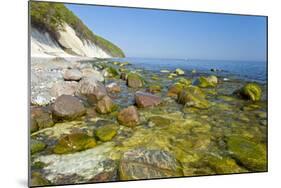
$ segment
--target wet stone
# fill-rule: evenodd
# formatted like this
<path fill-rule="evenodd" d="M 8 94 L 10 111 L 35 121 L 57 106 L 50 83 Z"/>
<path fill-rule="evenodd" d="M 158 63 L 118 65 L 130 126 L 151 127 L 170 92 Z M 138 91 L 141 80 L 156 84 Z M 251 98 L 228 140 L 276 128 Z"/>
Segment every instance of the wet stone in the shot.
<path fill-rule="evenodd" d="M 137 149 L 125 152 L 122 157 L 119 166 L 119 175 L 121 180 L 147 179 L 182 176 L 183 174 L 180 165 L 174 157 L 169 153 L 165 151 L 157 150 Z"/>

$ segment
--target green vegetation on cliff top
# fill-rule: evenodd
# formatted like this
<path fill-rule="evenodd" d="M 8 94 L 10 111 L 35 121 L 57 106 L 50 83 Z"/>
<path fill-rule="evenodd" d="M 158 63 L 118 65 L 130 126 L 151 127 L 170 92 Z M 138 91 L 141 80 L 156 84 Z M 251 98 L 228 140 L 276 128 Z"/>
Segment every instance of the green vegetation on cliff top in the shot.
<path fill-rule="evenodd" d="M 51 34 L 53 38 L 57 39 L 58 35 L 58 29 L 62 29 L 62 25 L 64 22 L 71 26 L 75 31 L 78 37 L 82 39 L 86 39 L 89 40 L 100 47 L 105 51 L 114 57 L 125 57 L 125 55 L 121 49 L 112 43 L 101 37 L 94 34 L 75 14 L 67 8 L 61 3 L 36 2 L 30 2 L 30 8 L 31 24 L 35 27 L 41 30 L 47 31 Z"/>

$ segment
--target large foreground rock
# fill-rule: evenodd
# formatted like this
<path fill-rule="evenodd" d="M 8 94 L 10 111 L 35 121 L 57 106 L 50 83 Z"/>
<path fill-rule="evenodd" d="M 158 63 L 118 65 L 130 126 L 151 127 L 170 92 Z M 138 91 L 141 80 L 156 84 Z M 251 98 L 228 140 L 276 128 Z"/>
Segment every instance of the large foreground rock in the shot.
<path fill-rule="evenodd" d="M 165 151 L 159 150 L 148 150 L 141 148 L 134 150 L 125 152 L 122 157 L 120 163 L 119 167 L 119 171 L 120 179 L 123 180 L 147 179 L 159 178 L 170 177 L 178 177 L 183 175 L 180 164 L 177 161 L 171 154 Z"/>
<path fill-rule="evenodd" d="M 80 102 L 78 98 L 68 95 L 63 95 L 59 97 L 58 97 L 55 102 L 52 106 L 52 110 L 53 118 L 57 120 L 61 120 L 65 119 L 68 120 L 72 120 L 77 118 L 85 114 L 86 112 L 86 110 L 82 103 Z"/>
<path fill-rule="evenodd" d="M 105 86 L 98 81 L 93 78 L 94 77 L 90 77 L 88 78 L 84 78 L 80 81 L 78 86 L 78 90 L 77 94 L 79 95 L 83 95 L 87 97 L 90 103 L 94 104 L 98 101 L 102 99 L 103 97 L 107 95 L 107 92 Z"/>
<path fill-rule="evenodd" d="M 117 119 L 119 123 L 126 126 L 133 127 L 139 124 L 140 120 L 139 119 L 139 115 L 137 111 L 136 107 L 132 106 L 129 106 L 129 107 L 122 110 L 118 113 Z"/>
<path fill-rule="evenodd" d="M 236 159 L 239 163 L 243 164 L 247 169 L 255 171 L 265 171 L 267 167 L 267 159 L 266 148 L 263 144 L 255 143 L 243 137 L 239 136 L 232 136 L 227 139 L 227 147 L 232 157 Z"/>
<path fill-rule="evenodd" d="M 156 106 L 160 104 L 161 102 L 161 98 L 157 96 L 150 93 L 147 93 L 138 91 L 138 92 L 135 93 L 135 99 L 137 106 L 141 108 L 148 107 Z"/>

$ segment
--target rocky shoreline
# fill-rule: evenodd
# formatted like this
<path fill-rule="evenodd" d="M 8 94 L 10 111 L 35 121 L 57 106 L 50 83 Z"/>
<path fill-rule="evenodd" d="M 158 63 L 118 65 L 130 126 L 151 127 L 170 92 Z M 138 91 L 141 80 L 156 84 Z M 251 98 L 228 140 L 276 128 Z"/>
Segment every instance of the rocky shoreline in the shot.
<path fill-rule="evenodd" d="M 33 186 L 42 185 L 113 181 L 170 177 L 208 175 L 263 171 L 267 171 L 267 106 L 265 85 L 238 80 L 228 80 L 212 75 L 201 74 L 193 70 L 161 70 L 154 72 L 143 69 L 137 69 L 128 62 L 123 62 L 100 59 L 81 61 L 57 58 L 38 61 L 31 60 L 31 115 L 30 119 L 31 169 L 31 182 Z"/>

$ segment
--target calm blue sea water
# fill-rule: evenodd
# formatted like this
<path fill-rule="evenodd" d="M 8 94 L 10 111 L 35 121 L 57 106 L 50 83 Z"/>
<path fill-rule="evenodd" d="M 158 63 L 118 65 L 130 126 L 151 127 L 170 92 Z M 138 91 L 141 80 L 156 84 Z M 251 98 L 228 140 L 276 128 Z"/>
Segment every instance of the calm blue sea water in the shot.
<path fill-rule="evenodd" d="M 264 83 L 267 81 L 267 62 L 249 61 L 236 61 L 214 60 L 193 60 L 171 59 L 163 59 L 141 58 L 125 58 L 121 61 L 127 61 L 131 63 L 135 66 L 144 68 L 148 70 L 157 71 L 160 69 L 167 69 L 172 71 L 176 69 L 176 68 L 180 68 L 186 71 L 190 71 L 195 69 L 199 72 L 207 73 L 211 73 L 210 69 L 218 69 L 223 71 L 215 73 L 220 76 L 231 77 Z"/>

